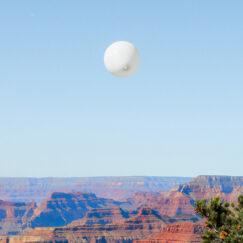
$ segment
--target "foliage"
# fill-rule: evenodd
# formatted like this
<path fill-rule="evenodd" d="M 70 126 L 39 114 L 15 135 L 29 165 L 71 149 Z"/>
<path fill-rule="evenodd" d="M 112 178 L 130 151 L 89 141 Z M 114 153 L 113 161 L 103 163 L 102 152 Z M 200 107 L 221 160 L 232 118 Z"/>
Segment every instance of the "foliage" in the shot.
<path fill-rule="evenodd" d="M 239 242 L 243 243 L 243 195 L 238 196 L 238 205 L 233 205 L 235 203 L 223 202 L 218 195 L 215 198 L 211 199 L 209 203 L 205 199 L 195 202 L 195 211 L 201 216 L 206 219 L 205 224 L 206 228 L 203 234 L 201 235 L 203 243 L 219 242 L 234 243 L 239 243 Z"/>

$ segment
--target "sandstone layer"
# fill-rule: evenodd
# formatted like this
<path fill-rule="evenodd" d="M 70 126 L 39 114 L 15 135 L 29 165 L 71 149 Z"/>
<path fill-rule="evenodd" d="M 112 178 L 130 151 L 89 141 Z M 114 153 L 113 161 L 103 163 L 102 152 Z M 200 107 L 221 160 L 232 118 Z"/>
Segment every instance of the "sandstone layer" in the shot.
<path fill-rule="evenodd" d="M 153 236 L 150 238 L 142 240 L 134 241 L 134 243 L 197 243 L 201 242 L 201 238 L 200 236 L 204 230 L 204 226 L 202 223 L 184 222 L 177 222 L 171 224 L 164 228 L 162 232 L 157 235 Z"/>
<path fill-rule="evenodd" d="M 126 211 L 121 208 L 117 207 L 113 207 L 111 208 L 105 208 L 93 209 L 87 212 L 87 214 L 81 219 L 76 220 L 72 221 L 70 225 L 74 226 L 86 224 L 88 225 L 101 224 L 103 225 L 112 223 L 117 222 L 123 221 L 130 217 L 133 213 L 133 212 Z"/>
<path fill-rule="evenodd" d="M 56 192 L 51 195 L 51 197 L 44 201 L 41 206 L 35 209 L 34 214 L 31 220 L 31 228 L 38 227 L 48 227 L 63 226 L 68 224 L 75 220 L 83 218 L 89 210 L 93 209 L 97 209 L 105 207 L 119 207 L 123 206 L 125 208 L 129 208 L 131 204 L 124 202 L 119 202 L 112 199 L 98 198 L 95 194 L 89 193 L 66 193 Z"/>
<path fill-rule="evenodd" d="M 172 192 L 162 193 L 146 193 L 138 192 L 131 198 L 127 200 L 133 205 L 135 205 L 138 207 L 148 207 L 152 208 L 157 211 L 160 215 L 164 217 L 168 217 L 168 220 L 176 221 L 177 220 L 188 220 L 197 221 L 199 216 L 195 214 L 194 209 L 194 202 L 191 197 L 182 192 L 176 191 L 170 191 Z"/>
<path fill-rule="evenodd" d="M 11 236 L 2 238 L 2 242 L 7 242 L 11 243 L 13 242 L 18 243 L 37 242 L 41 243 L 48 242 L 60 242 L 79 243 L 84 242 L 99 243 L 130 243 L 135 240 L 144 239 L 161 232 L 165 224 L 162 218 L 153 210 L 149 208 L 142 208 L 137 215 L 123 222 L 114 223 L 105 225 L 88 225 L 70 226 L 60 227 L 50 228 L 52 227 L 45 228 L 47 227 L 36 228 L 27 234 L 20 236 Z"/>
<path fill-rule="evenodd" d="M 199 200 L 203 198 L 208 199 L 209 199 L 218 195 L 223 199 L 227 201 L 232 201 L 236 202 L 239 195 L 243 193 L 243 177 L 220 176 L 199 176 L 195 178 L 190 182 L 179 186 L 176 186 L 173 190 L 181 192 L 187 195 L 193 200 Z"/>

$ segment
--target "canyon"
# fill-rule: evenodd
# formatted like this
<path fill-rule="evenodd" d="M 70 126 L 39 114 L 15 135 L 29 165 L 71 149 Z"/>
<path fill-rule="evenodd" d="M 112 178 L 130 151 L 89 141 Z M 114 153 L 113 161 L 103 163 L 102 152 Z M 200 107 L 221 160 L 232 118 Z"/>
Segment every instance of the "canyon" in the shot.
<path fill-rule="evenodd" d="M 96 195 L 92 193 L 67 193 L 55 192 L 38 207 L 34 210 L 34 214 L 30 220 L 30 224 L 32 228 L 37 227 L 44 227 L 63 226 L 68 224 L 75 220 L 79 219 L 84 217 L 88 211 L 92 209 L 96 209 L 104 207 L 114 207 L 121 206 L 125 208 L 131 207 L 130 203 L 124 202 L 116 201 L 112 199 L 100 198 L 96 197 Z"/>
<path fill-rule="evenodd" d="M 118 199 L 103 197 L 99 197 L 93 193 L 87 192 L 54 192 L 38 206 L 36 203 L 20 203 L 14 202 L 0 201 L 0 242 L 80 242 L 85 242 L 98 243 L 102 242 L 128 243 L 132 242 L 143 243 L 201 242 L 200 235 L 204 228 L 202 220 L 194 211 L 194 201 L 204 198 L 209 199 L 219 194 L 223 200 L 236 201 L 239 194 L 243 194 L 243 177 L 215 176 L 199 176 L 186 183 L 176 185 L 169 190 L 156 190 L 152 189 L 149 191 L 137 190 L 132 194 L 128 193 L 126 198 Z"/>
<path fill-rule="evenodd" d="M 31 231 L 27 234 L 22 236 L 14 236 L 9 238 L 10 240 L 9 242 L 37 242 L 81 242 L 85 241 L 90 242 L 131 242 L 134 240 L 148 237 L 158 233 L 162 231 L 163 227 L 166 225 L 162 218 L 153 210 L 149 208 L 141 208 L 138 213 L 138 214 L 124 221 L 110 224 L 102 225 L 83 225 L 73 226 L 57 227 L 53 228 L 49 227 L 38 227 Z"/>
<path fill-rule="evenodd" d="M 185 222 L 181 222 L 173 223 L 165 227 L 162 231 L 162 232 L 147 239 L 134 241 L 134 243 L 173 243 L 177 242 L 184 243 L 197 243 L 201 242 L 201 238 L 200 236 L 203 232 L 205 227 L 203 223 L 199 221 L 198 223 L 194 223 L 189 221 Z"/>
<path fill-rule="evenodd" d="M 0 200 L 0 231 L 2 235 L 9 234 L 16 234 L 20 232 L 27 227 L 28 227 L 28 223 L 29 219 L 33 216 L 35 208 L 37 207 L 35 203 L 30 203 L 12 202 Z"/>
<path fill-rule="evenodd" d="M 111 198 L 117 200 L 123 199 L 132 196 L 137 191 L 148 191 L 152 192 L 159 191 L 167 191 L 178 185 L 191 181 L 191 177 L 160 177 L 138 176 L 129 176 L 127 177 L 91 177 L 49 178 L 0 178 L 0 199 L 8 201 L 35 202 L 39 205 L 54 192 L 86 192 L 93 193 L 98 197 Z"/>

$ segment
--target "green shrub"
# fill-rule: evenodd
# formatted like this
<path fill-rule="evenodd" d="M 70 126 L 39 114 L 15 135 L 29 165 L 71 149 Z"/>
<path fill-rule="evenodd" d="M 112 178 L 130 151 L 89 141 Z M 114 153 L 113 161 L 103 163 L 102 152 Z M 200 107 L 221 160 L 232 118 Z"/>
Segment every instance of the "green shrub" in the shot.
<path fill-rule="evenodd" d="M 200 200 L 195 202 L 195 211 L 201 216 L 206 219 L 205 224 L 206 228 L 203 234 L 201 235 L 203 243 L 217 242 L 238 243 L 243 243 L 243 195 L 238 196 L 238 205 L 234 205 L 234 203 L 224 202 L 217 196 L 211 200 L 208 204 L 206 199 Z"/>

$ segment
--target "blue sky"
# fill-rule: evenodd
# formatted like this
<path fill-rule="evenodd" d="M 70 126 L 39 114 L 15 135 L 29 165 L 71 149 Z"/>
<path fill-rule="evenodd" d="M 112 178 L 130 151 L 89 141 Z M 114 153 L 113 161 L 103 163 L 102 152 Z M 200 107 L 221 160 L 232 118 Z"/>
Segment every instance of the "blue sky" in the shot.
<path fill-rule="evenodd" d="M 112 1 L 69 1 L 59 0 L 19 1 L 0 1 L 0 176 L 106 176 L 145 175 L 168 176 L 195 176 L 201 174 L 213 174 L 242 175 L 243 167 L 243 26 L 243 1 L 206 0 L 202 1 L 187 0 L 149 1 L 134 0 Z M 115 78 L 106 71 L 103 64 L 103 53 L 112 42 L 124 39 L 135 44 L 141 54 L 141 66 L 136 74 L 126 79 Z"/>

